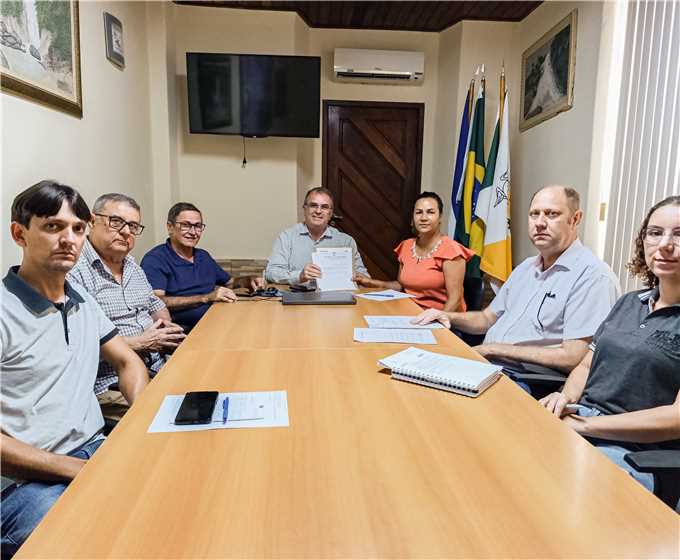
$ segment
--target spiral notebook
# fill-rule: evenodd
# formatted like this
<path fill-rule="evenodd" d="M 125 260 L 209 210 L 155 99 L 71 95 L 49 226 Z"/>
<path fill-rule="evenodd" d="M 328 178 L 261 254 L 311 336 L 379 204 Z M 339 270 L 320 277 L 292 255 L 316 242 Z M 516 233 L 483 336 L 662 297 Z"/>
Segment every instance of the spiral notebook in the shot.
<path fill-rule="evenodd" d="M 411 347 L 380 360 L 379 364 L 391 370 L 393 379 L 419 384 L 472 397 L 477 397 L 501 376 L 501 368 L 496 365 L 436 353 Z"/>

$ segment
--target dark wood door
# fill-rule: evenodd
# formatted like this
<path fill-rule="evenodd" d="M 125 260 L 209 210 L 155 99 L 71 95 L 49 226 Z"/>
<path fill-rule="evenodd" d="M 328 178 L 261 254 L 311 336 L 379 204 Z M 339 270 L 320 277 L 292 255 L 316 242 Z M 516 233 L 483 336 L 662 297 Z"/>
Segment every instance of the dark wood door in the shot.
<path fill-rule="evenodd" d="M 323 168 L 324 186 L 333 192 L 336 204 L 335 214 L 340 218 L 334 222 L 337 228 L 354 237 L 371 276 L 382 279 L 396 279 L 399 266 L 392 250 L 400 241 L 411 236 L 411 211 L 414 200 L 420 191 L 424 105 L 419 103 L 357 102 L 346 101 L 323 101 Z"/>

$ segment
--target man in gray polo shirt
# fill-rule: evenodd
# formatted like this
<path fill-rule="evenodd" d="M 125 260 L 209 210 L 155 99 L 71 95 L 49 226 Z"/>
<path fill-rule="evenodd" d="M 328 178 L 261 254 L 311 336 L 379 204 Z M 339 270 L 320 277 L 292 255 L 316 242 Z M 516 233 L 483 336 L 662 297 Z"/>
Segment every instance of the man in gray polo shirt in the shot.
<path fill-rule="evenodd" d="M 423 324 L 436 320 L 471 334 L 485 334 L 484 343 L 474 349 L 491 361 L 502 360 L 533 363 L 567 372 L 572 370 L 582 359 L 594 334 L 613 306 L 620 292 L 618 280 L 608 266 L 582 245 L 577 236 L 577 228 L 582 218 L 577 190 L 561 186 L 547 186 L 535 193 L 530 205 L 528 220 L 530 238 L 540 255 L 530 257 L 517 266 L 490 305 L 485 310 L 462 313 L 447 313 L 436 310 L 428 310 L 418 315 L 417 322 Z"/>
<path fill-rule="evenodd" d="M 141 223 L 140 207 L 135 200 L 123 194 L 111 193 L 98 197 L 93 206 L 89 234 L 77 263 L 67 275 L 67 279 L 84 287 L 118 329 L 126 342 L 144 361 L 151 376 L 155 375 L 165 363 L 165 353 L 173 350 L 185 337 L 182 328 L 172 322 L 166 306 L 153 292 L 144 272 L 129 253 L 134 249 L 136 237 L 142 234 L 144 227 Z M 95 391 L 105 417 L 118 421 L 125 413 L 129 406 L 119 389 L 116 372 L 107 361 L 101 360 L 95 387 Z"/>
<path fill-rule="evenodd" d="M 304 212 L 304 220 L 281 233 L 274 243 L 265 272 L 265 279 L 270 282 L 293 285 L 310 283 L 321 277 L 321 269 L 312 262 L 312 254 L 318 247 L 337 248 L 350 247 L 352 251 L 354 268 L 353 272 L 368 276 L 368 272 L 362 261 L 355 240 L 350 236 L 329 225 L 333 212 L 334 203 L 331 192 L 324 188 L 319 187 L 308 190 L 303 206 Z"/>
<path fill-rule="evenodd" d="M 82 198 L 73 188 L 51 181 L 42 181 L 17 196 L 12 205 L 11 236 L 24 251 L 21 266 L 11 268 L 0 287 L 0 321 L 1 365 L 0 404 L 2 414 L 0 439 L 3 474 L 15 483 L 3 489 L 0 513 L 2 557 L 12 556 L 101 443 L 103 420 L 93 389 L 100 354 L 111 363 L 118 373 L 122 393 L 132 404 L 149 381 L 143 362 L 125 343 L 113 325 L 86 291 L 65 281 L 65 275 L 75 264 L 83 244 L 90 211 Z"/>

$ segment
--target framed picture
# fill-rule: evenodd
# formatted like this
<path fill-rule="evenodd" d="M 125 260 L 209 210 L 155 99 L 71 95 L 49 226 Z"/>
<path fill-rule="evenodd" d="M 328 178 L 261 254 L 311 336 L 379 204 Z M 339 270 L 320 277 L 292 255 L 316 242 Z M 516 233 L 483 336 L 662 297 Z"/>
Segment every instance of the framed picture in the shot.
<path fill-rule="evenodd" d="M 523 53 L 522 60 L 520 123 L 520 130 L 524 131 L 562 112 L 570 109 L 573 105 L 573 94 L 577 29 L 577 10 L 574 10 L 551 29 Z"/>
<path fill-rule="evenodd" d="M 66 112 L 82 118 L 82 106 L 78 7 L 78 1 L 23 0 L 23 1 L 0 1 L 0 81 L 3 91 L 17 95 Z"/>
<path fill-rule="evenodd" d="M 105 40 L 106 42 L 106 56 L 115 65 L 122 69 L 125 68 L 123 36 L 123 30 L 122 23 L 114 16 L 104 11 Z"/>

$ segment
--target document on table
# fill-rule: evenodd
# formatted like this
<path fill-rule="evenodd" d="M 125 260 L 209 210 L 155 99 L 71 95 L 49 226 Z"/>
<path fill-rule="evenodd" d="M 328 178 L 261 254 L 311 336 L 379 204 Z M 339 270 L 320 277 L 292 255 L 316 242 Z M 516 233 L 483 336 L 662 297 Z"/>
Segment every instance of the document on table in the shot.
<path fill-rule="evenodd" d="M 377 343 L 427 344 L 436 344 L 436 340 L 430 329 L 400 329 L 390 328 L 386 329 L 376 328 L 355 328 L 353 340 L 358 342 Z"/>
<path fill-rule="evenodd" d="M 425 325 L 416 325 L 411 323 L 411 320 L 416 316 L 375 316 L 365 315 L 364 318 L 367 323 L 369 328 L 396 329 L 440 329 L 445 328 L 440 322 L 432 322 Z"/>
<path fill-rule="evenodd" d="M 368 293 L 356 294 L 356 297 L 364 298 L 365 299 L 375 301 L 390 301 L 415 297 L 405 293 L 390 289 L 386 290 L 369 292 Z"/>
<path fill-rule="evenodd" d="M 312 255 L 312 262 L 321 269 L 322 277 L 316 279 L 318 290 L 323 291 L 346 290 L 356 290 L 358 286 L 352 281 L 353 271 L 353 264 L 352 249 L 348 247 L 343 248 L 318 248 Z"/>
<path fill-rule="evenodd" d="M 174 420 L 185 395 L 167 395 L 148 429 L 148 433 L 197 431 L 230 428 L 289 427 L 287 396 L 287 391 L 220 393 L 213 412 L 211 424 L 181 425 L 175 425 Z M 223 405 L 225 398 L 229 398 L 227 422 L 223 422 Z"/>

